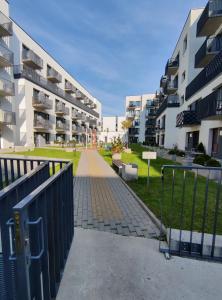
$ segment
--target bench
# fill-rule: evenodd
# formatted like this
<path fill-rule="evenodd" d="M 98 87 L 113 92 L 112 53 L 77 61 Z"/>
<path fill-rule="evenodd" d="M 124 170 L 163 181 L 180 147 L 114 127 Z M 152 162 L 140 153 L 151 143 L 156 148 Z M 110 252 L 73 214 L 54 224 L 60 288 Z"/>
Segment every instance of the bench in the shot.
<path fill-rule="evenodd" d="M 112 163 L 113 167 L 120 176 L 122 175 L 122 170 L 123 164 L 122 160 L 117 159 L 113 159 L 115 160 L 112 160 Z"/>

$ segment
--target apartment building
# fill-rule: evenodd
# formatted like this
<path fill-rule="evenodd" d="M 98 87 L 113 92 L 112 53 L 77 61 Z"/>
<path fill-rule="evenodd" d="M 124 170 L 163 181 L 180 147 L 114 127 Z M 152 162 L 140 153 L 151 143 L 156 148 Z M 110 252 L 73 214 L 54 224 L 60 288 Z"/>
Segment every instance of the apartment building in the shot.
<path fill-rule="evenodd" d="M 187 85 L 198 73 L 194 66 L 194 57 L 204 40 L 203 38 L 197 39 L 196 36 L 196 28 L 198 20 L 204 9 L 192 9 L 189 14 L 172 55 L 170 59 L 167 61 L 164 74 L 160 80 L 159 107 L 156 117 L 156 143 L 160 146 L 167 148 L 172 148 L 176 145 L 182 149 L 185 149 L 185 144 L 184 137 L 178 125 L 177 127 L 177 115 L 183 108 L 186 104 L 185 97 L 186 89 Z"/>
<path fill-rule="evenodd" d="M 8 6 L 8 2 L 4 0 L 0 0 L 1 8 L 5 8 L 1 13 L 7 20 L 11 29 L 8 46 L 14 54 L 13 67 L 10 71 L 6 70 L 9 77 L 14 73 L 14 81 L 11 77 L 10 85 L 7 80 L 7 89 L 11 88 L 11 93 L 7 97 L 7 102 L 11 102 L 11 115 L 10 124 L 4 124 L 2 131 L 1 142 L 1 146 L 5 148 L 15 146 L 41 146 L 58 141 L 69 141 L 74 139 L 78 142 L 96 142 L 101 118 L 101 103 L 94 97 L 78 82 L 49 54 L 35 41 L 17 24 L 9 18 Z M 6 22 L 0 21 L 4 28 Z"/>
<path fill-rule="evenodd" d="M 207 153 L 217 158 L 222 158 L 222 0 L 212 0 L 209 1 L 197 20 L 195 28 L 195 40 L 202 45 L 193 53 L 191 64 L 198 74 L 190 78 L 186 87 L 185 100 L 176 119 L 176 124 L 179 129 L 178 147 L 188 149 L 195 148 L 198 143 L 203 142 Z"/>
<path fill-rule="evenodd" d="M 126 114 L 126 119 L 131 120 L 132 124 L 131 128 L 129 128 L 128 133 L 129 143 L 142 143 L 146 142 L 146 143 L 151 145 L 155 143 L 155 120 L 156 112 L 158 104 L 158 99 L 157 94 L 143 94 L 145 95 L 131 96 L 127 96 L 125 101 L 126 107 L 125 106 Z"/>
<path fill-rule="evenodd" d="M 122 142 L 126 142 L 127 140 L 127 134 L 126 130 L 124 130 L 122 126 L 122 122 L 126 120 L 125 116 L 119 116 L 121 117 L 115 116 L 112 116 L 108 117 L 102 117 L 101 128 L 99 139 L 100 141 L 106 143 L 110 143 L 116 138 L 121 138 Z"/>
<path fill-rule="evenodd" d="M 189 151 L 196 148 L 199 143 L 203 143 L 208 154 L 222 159 L 222 56 L 222 0 L 212 0 L 207 3 L 205 8 L 191 10 L 171 58 L 167 63 L 164 76 L 162 76 L 160 83 L 161 90 L 159 99 L 160 105 L 157 115 L 156 124 L 156 140 L 157 144 L 166 148 L 171 148 L 177 145 L 179 149 Z"/>

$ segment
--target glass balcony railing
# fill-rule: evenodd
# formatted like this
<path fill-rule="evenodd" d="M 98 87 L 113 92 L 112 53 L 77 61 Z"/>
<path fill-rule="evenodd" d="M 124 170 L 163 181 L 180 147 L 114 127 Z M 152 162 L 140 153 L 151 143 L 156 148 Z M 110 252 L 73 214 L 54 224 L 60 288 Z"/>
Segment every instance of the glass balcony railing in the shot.
<path fill-rule="evenodd" d="M 13 34 L 13 25 L 12 21 L 1 12 L 0 13 L 0 35 L 1 37 L 12 36 Z"/>
<path fill-rule="evenodd" d="M 63 103 L 59 102 L 57 103 L 56 104 L 55 109 L 55 113 L 58 114 L 65 115 L 69 115 L 69 108 L 64 105 Z"/>
<path fill-rule="evenodd" d="M 202 14 L 199 19 L 198 23 L 197 24 L 197 29 L 196 34 L 198 37 L 205 36 L 209 36 L 215 34 L 215 33 L 222 23 L 222 0 L 209 0 Z"/>
<path fill-rule="evenodd" d="M 179 67 L 179 59 L 177 58 L 173 59 L 175 58 L 170 58 L 172 59 L 169 59 L 166 65 L 165 70 L 165 75 L 169 76 L 171 75 L 175 75 Z"/>
<path fill-rule="evenodd" d="M 34 69 L 42 69 L 43 67 L 43 60 L 36 54 L 31 50 L 29 50 L 23 49 L 22 53 L 22 57 L 23 63 Z"/>
<path fill-rule="evenodd" d="M 81 100 L 83 100 L 84 99 L 84 95 L 78 90 L 77 89 L 75 94 L 76 98 L 76 99 Z"/>
<path fill-rule="evenodd" d="M 52 109 L 52 101 L 42 92 L 40 92 L 35 94 L 34 93 L 32 101 L 33 107 L 40 109 Z"/>
<path fill-rule="evenodd" d="M 0 44 L 0 67 L 9 67 L 13 65 L 14 60 L 14 56 L 12 52 L 7 48 Z"/>
<path fill-rule="evenodd" d="M 68 93 L 75 93 L 76 89 L 73 84 L 68 81 L 65 81 L 65 92 Z"/>
<path fill-rule="evenodd" d="M 16 120 L 15 113 L 10 111 L 7 111 L 0 109 L 0 123 L 7 125 L 14 125 L 16 124 Z"/>
<path fill-rule="evenodd" d="M 51 125 L 48 119 L 45 119 L 41 117 L 38 118 L 37 116 L 34 120 L 34 124 L 33 125 L 35 129 L 47 130 L 51 129 L 52 126 Z"/>
<path fill-rule="evenodd" d="M 52 82 L 55 83 L 59 83 L 62 81 L 62 77 L 61 74 L 54 69 L 52 68 L 48 68 L 47 71 L 47 79 Z"/>
<path fill-rule="evenodd" d="M 200 122 L 198 119 L 197 115 L 197 111 L 192 111 L 188 110 L 190 111 L 183 111 L 177 115 L 176 120 L 176 127 L 184 127 L 188 126 L 189 127 L 193 125 L 197 125 L 201 123 Z"/>
<path fill-rule="evenodd" d="M 15 94 L 15 88 L 14 83 L 10 81 L 3 78 L 0 78 L 0 96 L 14 96 Z"/>

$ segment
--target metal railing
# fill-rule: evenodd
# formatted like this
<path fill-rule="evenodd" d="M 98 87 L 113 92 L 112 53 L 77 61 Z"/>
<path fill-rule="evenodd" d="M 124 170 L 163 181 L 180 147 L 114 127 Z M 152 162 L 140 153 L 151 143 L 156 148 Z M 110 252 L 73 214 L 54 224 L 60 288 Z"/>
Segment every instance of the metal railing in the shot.
<path fill-rule="evenodd" d="M 75 93 L 76 89 L 73 84 L 68 81 L 65 81 L 65 90 L 66 92 Z"/>
<path fill-rule="evenodd" d="M 0 45 L 0 65 L 7 66 L 12 66 L 14 62 L 14 55 L 12 51 L 10 51 L 10 49 L 6 47 L 1 44 Z"/>
<path fill-rule="evenodd" d="M 54 69 L 52 68 L 48 68 L 47 71 L 47 77 L 49 79 L 47 80 L 52 79 L 52 81 L 61 82 L 62 80 L 62 75 Z"/>
<path fill-rule="evenodd" d="M 222 227 L 221 212 L 222 214 L 221 198 L 222 168 L 188 166 L 168 165 L 162 167 L 161 213 L 162 227 L 161 233 L 166 236 L 167 242 L 167 247 L 164 243 L 160 242 L 160 251 L 175 255 L 194 257 L 204 259 L 222 261 Z"/>
<path fill-rule="evenodd" d="M 221 118 L 222 112 L 222 93 L 217 90 L 212 93 L 204 98 L 198 101 L 197 110 L 197 115 L 199 120 L 205 119 L 206 118 L 220 116 Z"/>
<path fill-rule="evenodd" d="M 34 119 L 33 126 L 35 128 L 39 129 L 43 129 L 48 130 L 52 128 L 52 125 L 49 120 L 42 118 L 40 119 Z"/>
<path fill-rule="evenodd" d="M 1 157 L 0 160 L 0 190 L 16 180 L 17 179 L 26 174 L 42 163 L 47 162 L 49 163 L 50 171 L 52 174 L 56 174 L 55 173 L 58 168 L 61 169 L 64 165 L 68 163 L 68 161 L 66 160 L 62 160 L 50 159 L 50 160 L 39 158 L 40 159 L 34 158 L 36 159 L 26 158 L 5 157 Z"/>
<path fill-rule="evenodd" d="M 49 178 L 49 164 L 45 162 L 12 183 L 4 189 L 0 191 L 0 278 L 3 280 L 0 280 L 0 300 L 16 299 L 16 284 L 15 280 L 16 266 L 14 254 L 14 241 L 12 237 L 14 234 L 14 227 L 12 227 L 13 213 L 12 209 L 15 205 L 36 188 Z"/>
<path fill-rule="evenodd" d="M 200 120 L 198 118 L 197 111 L 193 111 L 189 110 L 187 111 L 183 111 L 177 115 L 176 120 L 176 127 L 182 127 L 187 126 L 196 125 L 200 124 Z"/>
<path fill-rule="evenodd" d="M 43 92 L 39 92 L 38 95 L 36 92 L 33 96 L 32 102 L 33 106 L 38 107 L 36 108 L 51 109 L 52 107 L 52 100 L 48 99 L 50 98 L 46 96 Z"/>
<path fill-rule="evenodd" d="M 33 62 L 33 63 L 36 67 L 41 69 L 42 67 L 43 69 L 43 61 L 36 53 L 29 49 L 30 50 L 23 49 L 22 54 L 23 63 L 27 61 L 29 61 Z"/>
<path fill-rule="evenodd" d="M 28 67 L 23 67 L 23 65 L 16 65 L 18 66 L 14 66 L 14 76 L 16 79 L 19 78 L 25 78 L 55 94 L 60 97 L 74 105 L 84 110 L 92 115 L 99 118 L 99 114 L 91 109 L 80 101 L 76 100 L 76 98 L 71 95 L 67 93 L 56 85 L 48 81 L 47 79 L 40 75 L 32 69 Z"/>
<path fill-rule="evenodd" d="M 13 25 L 12 21 L 1 12 L 0 13 L 0 36 L 12 36 L 13 34 Z"/>

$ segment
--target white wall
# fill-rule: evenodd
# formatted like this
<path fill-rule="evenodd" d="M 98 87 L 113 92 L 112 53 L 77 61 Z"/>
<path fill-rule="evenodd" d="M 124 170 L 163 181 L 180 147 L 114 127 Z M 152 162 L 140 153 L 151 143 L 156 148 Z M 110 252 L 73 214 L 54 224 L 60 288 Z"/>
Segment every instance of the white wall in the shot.
<path fill-rule="evenodd" d="M 121 117 L 114 116 L 110 117 L 102 117 L 102 129 L 100 133 L 99 134 L 99 141 L 111 143 L 114 139 L 120 137 L 124 143 L 125 141 L 126 143 L 127 136 L 125 132 L 122 127 L 122 123 L 125 119 L 125 117 L 123 116 Z"/>

